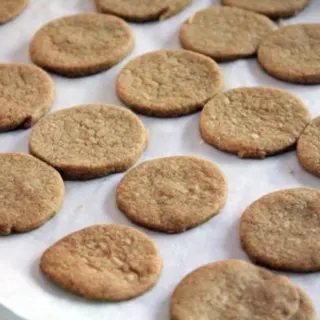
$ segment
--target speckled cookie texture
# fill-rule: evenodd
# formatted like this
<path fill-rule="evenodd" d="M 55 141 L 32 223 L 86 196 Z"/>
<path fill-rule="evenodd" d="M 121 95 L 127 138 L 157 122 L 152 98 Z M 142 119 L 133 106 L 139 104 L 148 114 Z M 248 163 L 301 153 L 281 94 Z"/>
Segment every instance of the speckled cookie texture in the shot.
<path fill-rule="evenodd" d="M 55 91 L 54 83 L 48 74 L 39 68 L 30 64 L 0 64 L 0 131 L 6 131 L 18 128 L 28 128 L 34 125 L 43 115 L 49 111 L 54 101 Z"/>
<path fill-rule="evenodd" d="M 127 226 L 111 224 L 112 225 L 94 225 L 73 233 L 59 241 L 47 250 L 42 256 L 40 265 L 41 269 L 48 278 L 62 287 L 86 298 L 97 300 L 118 301 L 130 299 L 140 295 L 151 289 L 156 283 L 160 275 L 162 267 L 162 261 L 154 241 L 144 233 Z"/>
<path fill-rule="evenodd" d="M 301 288 L 297 287 L 300 299 L 298 311 L 289 319 L 292 320 L 317 320 L 317 315 L 314 304 L 313 303 L 309 297 Z"/>
<path fill-rule="evenodd" d="M 135 21 L 139 22 L 157 20 L 163 20 L 168 18 L 176 14 L 189 4 L 192 0 L 119 0 L 115 1 L 111 0 L 96 0 L 96 3 L 98 11 L 104 13 L 108 13 L 116 15 L 130 21 Z"/>
<path fill-rule="evenodd" d="M 254 11 L 268 16 L 273 19 L 289 17 L 295 15 L 301 11 L 309 4 L 310 0 L 221 0 L 223 5 L 241 8 L 247 10 Z"/>
<path fill-rule="evenodd" d="M 130 219 L 136 223 L 155 230 L 171 233 L 182 232 L 198 225 L 218 214 L 226 202 L 227 194 L 227 183 L 222 173 L 219 168 L 210 162 L 199 158 L 186 156 L 176 156 L 147 161 L 133 169 L 122 179 L 117 189 L 117 203 L 119 208 Z"/>
<path fill-rule="evenodd" d="M 126 57 L 132 51 L 134 44 L 134 40 L 132 32 L 128 24 L 120 18 L 110 15 L 106 15 L 95 13 L 82 13 L 63 17 L 50 22 L 40 29 L 35 35 L 30 46 L 30 55 L 33 62 L 43 68 L 68 77 L 75 77 L 84 76 L 100 72 L 109 68 L 116 64 Z"/>
<path fill-rule="evenodd" d="M 240 157 L 245 158 L 263 158 L 286 150 L 295 144 L 302 132 L 310 121 L 310 115 L 302 101 L 289 93 L 281 90 L 272 88 L 253 87 L 251 88 L 238 88 L 219 94 L 207 103 L 202 112 L 200 120 L 200 129 L 201 135 L 206 142 L 224 151 L 236 154 Z"/>
<path fill-rule="evenodd" d="M 84 180 L 104 176 L 111 173 L 124 171 L 130 167 L 138 158 L 147 146 L 147 132 L 139 118 L 133 113 L 125 108 L 109 105 L 83 105 L 59 111 L 43 119 L 38 124 L 32 132 L 29 142 L 29 148 L 31 153 L 54 167 L 61 172 L 66 179 L 75 179 Z"/>
<path fill-rule="evenodd" d="M 116 86 L 118 95 L 120 99 L 134 110 L 145 115 L 161 117 L 176 117 L 192 113 L 202 109 L 205 103 L 222 89 L 223 83 L 223 75 L 218 65 L 211 59 L 203 55 L 185 50 L 163 50 L 145 54 L 131 61 L 123 68 L 118 77 Z"/>
<path fill-rule="evenodd" d="M 246 320 L 288 320 L 297 312 L 299 305 L 299 296 L 298 291 L 294 285 L 286 277 L 274 275 L 273 273 L 243 261 L 233 260 L 221 261 L 198 268 L 183 279 L 174 292 L 171 301 L 171 320 L 202 319 L 214 320 L 218 319 L 231 320 L 237 319 Z"/>
<path fill-rule="evenodd" d="M 320 177 L 320 117 L 317 117 L 312 121 L 304 131 L 300 137 L 298 141 L 297 148 L 297 152 L 300 163 L 305 169 L 316 176 Z"/>
<path fill-rule="evenodd" d="M 320 66 L 319 62 L 320 48 L 320 24 L 297 24 L 283 27 L 272 33 L 261 43 L 258 52 L 258 59 L 261 66 L 272 76 L 281 80 L 294 83 L 309 84 L 316 84 L 320 83 Z"/>
<path fill-rule="evenodd" d="M 182 46 L 186 49 L 204 54 L 219 61 L 225 61 L 252 56 L 256 53 L 261 42 L 269 33 L 273 31 L 274 26 L 272 21 L 268 18 L 262 15 L 236 8 L 222 7 L 214 7 L 202 10 L 196 13 L 187 20 L 182 26 L 180 30 L 180 39 Z"/>
<path fill-rule="evenodd" d="M 6 23 L 14 18 L 20 14 L 27 6 L 29 2 L 29 0 L 1 0 L 0 3 L 0 24 L 2 24 Z"/>
<path fill-rule="evenodd" d="M 320 270 L 320 191 L 316 189 L 306 188 L 298 188 L 279 191 L 264 196 L 256 201 L 246 209 L 241 219 L 240 232 L 242 246 L 252 260 L 257 263 L 276 269 L 299 272 L 308 272 Z"/>
<path fill-rule="evenodd" d="M 43 224 L 57 213 L 62 205 L 64 197 L 64 186 L 62 178 L 57 171 L 43 162 L 27 154 L 19 153 L 4 153 L 0 155 L 0 177 L 1 181 L 0 188 L 0 235 L 4 235 L 16 232 L 25 232 L 37 228 Z"/>

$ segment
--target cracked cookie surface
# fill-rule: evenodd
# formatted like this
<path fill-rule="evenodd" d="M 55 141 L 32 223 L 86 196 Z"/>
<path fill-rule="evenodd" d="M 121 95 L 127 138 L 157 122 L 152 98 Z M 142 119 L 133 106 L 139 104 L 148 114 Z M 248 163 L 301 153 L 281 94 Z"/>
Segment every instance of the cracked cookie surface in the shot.
<path fill-rule="evenodd" d="M 1 0 L 0 3 L 0 24 L 3 24 L 11 20 L 20 14 L 27 6 L 29 2 L 29 0 Z"/>
<path fill-rule="evenodd" d="M 320 191 L 316 189 L 306 188 L 296 188 L 271 193 L 257 200 L 246 209 L 241 219 L 240 228 L 240 234 L 242 246 L 252 260 L 257 263 L 276 269 L 298 272 L 307 272 L 320 270 L 320 258 L 319 254 L 320 246 Z"/>
<path fill-rule="evenodd" d="M 94 225 L 73 233 L 59 241 L 47 250 L 42 256 L 40 266 L 42 271 L 52 280 L 64 288 L 84 297 L 91 299 L 113 301 L 118 301 L 130 299 L 140 295 L 151 289 L 156 283 L 160 275 L 162 267 L 162 261 L 154 241 L 147 235 L 135 229 L 122 225 Z"/>
<path fill-rule="evenodd" d="M 176 288 L 171 299 L 171 320 L 199 319 L 204 319 L 213 320 L 217 319 L 232 320 L 236 319 L 249 320 L 288 320 L 298 310 L 299 302 L 299 296 L 298 291 L 288 278 L 282 276 L 278 276 L 262 268 L 257 267 L 246 262 L 237 260 L 230 260 L 226 261 L 221 261 L 200 267 L 185 277 Z"/>
<path fill-rule="evenodd" d="M 65 76 L 72 77 L 84 76 L 100 72 L 109 68 L 118 63 L 128 55 L 132 51 L 134 44 L 134 38 L 130 26 L 123 20 L 114 16 L 95 13 L 84 13 L 64 17 L 51 21 L 40 29 L 35 35 L 30 46 L 30 54 L 33 62 L 43 68 Z"/>
<path fill-rule="evenodd" d="M 262 42 L 258 50 L 258 60 L 263 69 L 272 76 L 281 80 L 294 83 L 309 84 L 320 84 L 320 24 L 298 24 L 283 27 L 267 36 Z"/>
<path fill-rule="evenodd" d="M 49 111 L 53 103 L 55 94 L 54 82 L 48 74 L 39 68 L 30 64 L 0 64 L 0 131 L 6 131 L 18 128 L 28 128 L 32 126 L 45 114 Z"/>
<path fill-rule="evenodd" d="M 201 135 L 206 142 L 220 149 L 237 155 L 243 158 L 263 158 L 287 150 L 296 143 L 300 135 L 310 121 L 310 115 L 302 101 L 289 93 L 278 89 L 268 88 L 253 87 L 251 88 L 238 88 L 219 94 L 207 103 L 202 112 L 200 119 L 200 131 Z"/>
<path fill-rule="evenodd" d="M 309 4 L 310 0 L 249 0 L 222 0 L 223 5 L 231 6 L 241 8 L 247 10 L 254 11 L 265 15 L 273 19 L 289 17 L 295 15 L 301 11 Z"/>
<path fill-rule="evenodd" d="M 144 162 L 126 174 L 117 187 L 117 204 L 120 210 L 130 219 L 136 223 L 155 230 L 171 233 L 183 232 L 204 222 L 218 214 L 226 202 L 227 196 L 227 183 L 220 169 L 211 162 L 196 157 L 180 156 L 163 158 Z"/>
<path fill-rule="evenodd" d="M 130 167 L 138 158 L 147 146 L 147 132 L 139 118 L 132 112 L 122 107 L 107 105 L 84 105 L 58 111 L 43 119 L 38 124 L 33 130 L 29 142 L 29 148 L 31 153 L 56 168 L 66 179 L 77 179 L 82 180 L 100 177 L 111 173 L 124 171 Z"/>
<path fill-rule="evenodd" d="M 119 98 L 134 110 L 145 115 L 161 117 L 176 117 L 196 112 L 202 108 L 206 102 L 222 89 L 223 83 L 223 75 L 218 65 L 211 59 L 203 55 L 185 50 L 161 50 L 142 55 L 128 63 L 121 71 L 118 77 L 116 87 Z"/>
<path fill-rule="evenodd" d="M 141 21 L 163 20 L 168 18 L 171 16 L 176 14 L 180 11 L 192 1 L 190 0 L 119 0 L 115 1 L 111 0 L 96 0 L 96 3 L 98 11 L 104 13 L 108 13 L 116 15 L 130 21 Z"/>
<path fill-rule="evenodd" d="M 236 8 L 222 7 L 213 7 L 204 10 L 198 11 L 183 24 L 180 30 L 180 39 L 182 46 L 186 49 L 204 54 L 219 61 L 227 61 L 252 56 L 257 52 L 258 47 L 263 39 L 273 30 L 274 26 L 272 21 L 266 17 L 262 15 Z"/>
<path fill-rule="evenodd" d="M 300 137 L 298 141 L 297 148 L 297 153 L 299 160 L 300 164 L 308 171 L 316 176 L 320 177 L 320 121 L 320 117 L 317 117 L 311 122 L 303 132 Z"/>
<path fill-rule="evenodd" d="M 43 162 L 27 154 L 19 153 L 5 153 L 0 155 L 0 177 L 1 181 L 0 188 L 0 234 L 9 234 L 15 232 L 25 232 L 37 228 L 43 224 L 57 213 L 62 205 L 64 197 L 64 184 L 62 179 L 58 172 Z"/>

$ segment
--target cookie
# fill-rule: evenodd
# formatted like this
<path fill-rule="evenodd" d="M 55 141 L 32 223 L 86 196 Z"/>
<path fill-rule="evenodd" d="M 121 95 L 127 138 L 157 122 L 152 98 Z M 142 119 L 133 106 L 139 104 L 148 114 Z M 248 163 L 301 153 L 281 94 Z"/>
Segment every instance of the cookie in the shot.
<path fill-rule="evenodd" d="M 132 221 L 148 228 L 164 232 L 173 233 L 181 232 L 194 227 L 206 221 L 219 213 L 226 201 L 227 195 L 227 183 L 220 169 L 210 162 L 199 158 L 186 156 L 177 156 L 173 157 L 162 158 L 144 162 L 126 174 L 117 187 L 117 204 L 120 210 Z"/>
<path fill-rule="evenodd" d="M 135 229 L 122 225 L 110 224 L 112 225 L 94 225 L 73 233 L 59 241 L 48 249 L 41 258 L 40 267 L 44 274 L 51 280 L 62 287 L 86 298 L 97 300 L 118 301 L 134 298 L 150 290 L 156 283 L 160 275 L 162 267 L 162 261 L 154 241 L 147 235 Z"/>
<path fill-rule="evenodd" d="M 0 132 L 6 131 L 18 128 L 28 128 L 32 126 L 45 114 L 49 111 L 54 101 L 55 93 L 54 83 L 48 74 L 39 68 L 30 64 L 0 64 Z"/>
<path fill-rule="evenodd" d="M 59 211 L 64 199 L 64 184 L 62 179 L 58 172 L 43 162 L 27 154 L 19 153 L 2 153 L 0 156 L 0 197 L 1 201 L 0 210 L 0 235 L 5 235 L 15 232 L 19 233 L 29 231 L 42 225 L 55 215 Z"/>
<path fill-rule="evenodd" d="M 228 6 L 236 7 L 252 11 L 263 14 L 273 19 L 284 18 L 290 17 L 297 14 L 301 11 L 309 4 L 310 0 L 249 0 L 222 0 L 222 4 Z"/>
<path fill-rule="evenodd" d="M 183 279 L 175 290 L 171 299 L 171 320 L 200 319 L 217 320 L 215 319 L 232 320 L 236 319 L 247 320 L 288 320 L 291 316 L 295 314 L 299 306 L 299 296 L 298 291 L 294 285 L 285 277 L 275 275 L 268 271 L 257 267 L 243 261 L 233 260 L 221 261 L 203 266 L 197 269 L 188 275 Z"/>
<path fill-rule="evenodd" d="M 51 165 L 61 172 L 65 179 L 70 179 L 83 180 L 101 177 L 112 173 L 125 171 L 132 166 L 147 146 L 147 132 L 141 121 L 135 114 L 128 110 L 117 106 L 107 105 L 85 105 L 74 107 L 56 112 L 43 119 L 39 123 L 33 130 L 29 142 L 29 147 L 30 153 Z"/>
<path fill-rule="evenodd" d="M 134 44 L 134 39 L 131 29 L 127 23 L 121 19 L 114 16 L 94 13 L 82 13 L 63 17 L 50 22 L 40 29 L 35 35 L 30 46 L 30 55 L 33 62 L 43 68 L 61 75 L 68 77 L 78 77 L 85 76 L 97 73 L 107 69 L 118 63 L 122 60 L 132 51 Z"/>
<path fill-rule="evenodd" d="M 224 151 L 235 154 L 242 158 L 262 158 L 285 151 L 294 145 L 310 120 L 310 115 L 303 102 L 294 96 L 287 92 L 277 89 L 269 88 L 254 87 L 250 88 L 238 88 L 219 94 L 207 103 L 202 112 L 200 120 L 200 131 L 201 135 L 206 142 Z"/>
<path fill-rule="evenodd" d="M 298 293 L 299 291 L 300 301 L 298 311 L 289 319 L 292 320 L 316 320 L 317 316 L 317 314 L 314 306 L 310 298 L 309 297 L 301 288 L 297 287 Z"/>
<path fill-rule="evenodd" d="M 182 46 L 186 49 L 204 54 L 219 61 L 228 61 L 255 55 L 261 42 L 269 33 L 273 31 L 273 22 L 265 16 L 255 13 L 236 8 L 220 7 L 212 7 L 200 11 L 196 13 L 183 24 L 180 30 L 180 39 Z"/>
<path fill-rule="evenodd" d="M 320 24 L 298 24 L 283 27 L 272 33 L 262 42 L 258 50 L 258 60 L 263 69 L 270 75 L 281 80 L 294 83 L 307 84 L 320 84 L 320 66 L 319 62 L 320 44 Z"/>
<path fill-rule="evenodd" d="M 240 230 L 240 234 L 242 246 L 252 260 L 257 263 L 274 269 L 298 272 L 310 272 L 320 270 L 320 191 L 316 189 L 306 188 L 296 188 L 275 192 L 262 197 L 247 208 L 241 219 Z"/>
<path fill-rule="evenodd" d="M 3 24 L 11 20 L 20 14 L 27 6 L 29 2 L 29 0 L 1 0 L 0 3 L 0 24 Z"/>
<path fill-rule="evenodd" d="M 146 115 L 160 117 L 177 117 L 196 112 L 202 108 L 206 102 L 222 89 L 223 83 L 223 75 L 218 65 L 211 59 L 203 55 L 184 50 L 163 50 L 145 54 L 131 61 L 123 68 L 118 77 L 116 86 L 118 97 L 135 111 Z"/>
<path fill-rule="evenodd" d="M 316 176 L 320 177 L 320 143 L 319 139 L 320 135 L 320 117 L 318 117 L 309 124 L 300 137 L 298 141 L 297 148 L 297 154 L 301 165 L 305 169 Z"/>
<path fill-rule="evenodd" d="M 96 5 L 99 12 L 113 14 L 121 17 L 127 20 L 139 22 L 157 20 L 163 20 L 168 18 L 176 14 L 189 4 L 190 4 L 191 0 L 119 0 L 115 1 L 111 0 L 96 0 Z"/>

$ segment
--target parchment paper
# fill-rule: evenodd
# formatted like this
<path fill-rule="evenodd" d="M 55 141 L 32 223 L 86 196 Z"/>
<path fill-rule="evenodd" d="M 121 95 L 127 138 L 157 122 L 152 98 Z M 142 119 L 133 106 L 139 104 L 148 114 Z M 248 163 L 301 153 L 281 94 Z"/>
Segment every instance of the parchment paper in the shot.
<path fill-rule="evenodd" d="M 113 319 L 163 320 L 168 319 L 169 298 L 174 288 L 183 276 L 199 266 L 218 260 L 232 258 L 247 259 L 246 254 L 240 249 L 238 228 L 239 218 L 248 205 L 262 195 L 279 189 L 299 186 L 320 187 L 320 180 L 311 176 L 299 166 L 295 152 L 291 152 L 264 160 L 243 160 L 219 151 L 205 144 L 198 135 L 198 114 L 177 119 L 158 119 L 140 116 L 150 132 L 150 146 L 139 161 L 170 155 L 196 155 L 218 163 L 229 181 L 229 201 L 220 215 L 199 227 L 180 235 L 167 235 L 144 230 L 158 243 L 164 263 L 161 279 L 153 290 L 139 298 L 123 303 L 100 303 L 90 302 L 62 290 L 46 280 L 39 271 L 39 258 L 45 249 L 59 239 L 71 232 L 95 223 L 114 223 L 131 224 L 117 208 L 115 202 L 115 187 L 124 174 L 116 174 L 108 177 L 87 182 L 67 182 L 65 203 L 61 212 L 44 226 L 29 233 L 0 238 L 0 303 L 27 320 L 56 320 L 65 319 L 90 320 Z M 92 103 L 109 103 L 121 105 L 115 94 L 115 78 L 121 68 L 131 59 L 142 53 L 163 48 L 179 48 L 178 33 L 179 27 L 184 20 L 199 9 L 220 4 L 211 0 L 194 0 L 192 5 L 176 16 L 162 22 L 139 24 L 132 24 L 136 38 L 136 50 L 119 65 L 106 72 L 86 78 L 70 79 L 54 76 L 57 93 L 53 111 L 79 104 Z M 35 31 L 51 19 L 78 12 L 95 11 L 93 0 L 32 0 L 24 13 L 15 20 L 0 27 L 0 62 L 29 62 L 28 45 Z M 320 115 L 320 86 L 291 85 L 275 80 L 263 72 L 254 58 L 221 64 L 224 72 L 226 89 L 243 86 L 267 85 L 286 89 L 302 98 L 314 116 Z M 0 152 L 27 151 L 27 143 L 31 130 L 0 133 Z M 287 274 L 308 292 L 320 313 L 320 273 L 308 275 Z M 320 0 L 312 0 L 310 7 L 293 19 L 285 20 L 285 24 L 303 22 L 320 22 Z"/>

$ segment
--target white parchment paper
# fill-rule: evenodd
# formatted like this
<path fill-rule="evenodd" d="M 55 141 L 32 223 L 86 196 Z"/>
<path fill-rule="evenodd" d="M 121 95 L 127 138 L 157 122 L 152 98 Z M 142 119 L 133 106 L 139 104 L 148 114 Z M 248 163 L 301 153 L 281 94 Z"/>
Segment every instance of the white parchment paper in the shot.
<path fill-rule="evenodd" d="M 123 173 L 87 182 L 67 182 L 65 203 L 60 213 L 41 228 L 29 233 L 0 238 L 0 303 L 27 320 L 62 320 L 66 319 L 89 320 L 113 319 L 168 320 L 169 299 L 174 288 L 183 276 L 201 265 L 219 260 L 233 258 L 248 259 L 240 247 L 238 230 L 239 218 L 248 205 L 262 195 L 279 189 L 299 186 L 320 187 L 320 180 L 311 176 L 299 166 L 295 152 L 291 152 L 264 160 L 242 160 L 217 150 L 205 144 L 198 135 L 198 114 L 176 119 L 161 119 L 141 117 L 150 133 L 150 144 L 140 161 L 163 156 L 182 154 L 199 156 L 219 164 L 229 181 L 229 201 L 220 215 L 199 227 L 180 235 L 167 235 L 144 230 L 158 243 L 164 263 L 161 279 L 153 290 L 139 298 L 124 303 L 100 303 L 90 302 L 62 290 L 46 280 L 39 271 L 39 258 L 45 249 L 59 239 L 71 232 L 95 223 L 114 223 L 131 224 L 115 205 L 115 188 Z M 122 67 L 131 59 L 142 53 L 163 48 L 179 48 L 178 31 L 182 22 L 193 13 L 200 9 L 219 4 L 217 0 L 194 0 L 192 5 L 176 16 L 162 22 L 139 24 L 131 24 L 136 36 L 136 47 L 133 53 L 119 65 L 98 75 L 77 79 L 70 79 L 54 76 L 57 93 L 53 111 L 79 104 L 92 103 L 109 103 L 121 105 L 115 94 L 115 78 Z M 15 20 L 0 27 L 0 62 L 29 62 L 28 47 L 30 40 L 37 29 L 52 19 L 77 12 L 95 11 L 93 0 L 32 0 L 25 12 Z M 243 86 L 267 85 L 286 89 L 300 97 L 315 117 L 320 114 L 320 86 L 291 85 L 275 80 L 262 71 L 256 60 L 251 59 L 221 64 L 225 77 L 225 89 Z M 27 151 L 27 143 L 31 130 L 0 133 L 0 152 Z M 308 292 L 320 313 L 320 273 L 308 275 L 287 274 Z M 285 24 L 304 22 L 320 22 L 320 0 L 311 0 L 310 6 L 297 17 L 284 21 Z"/>

